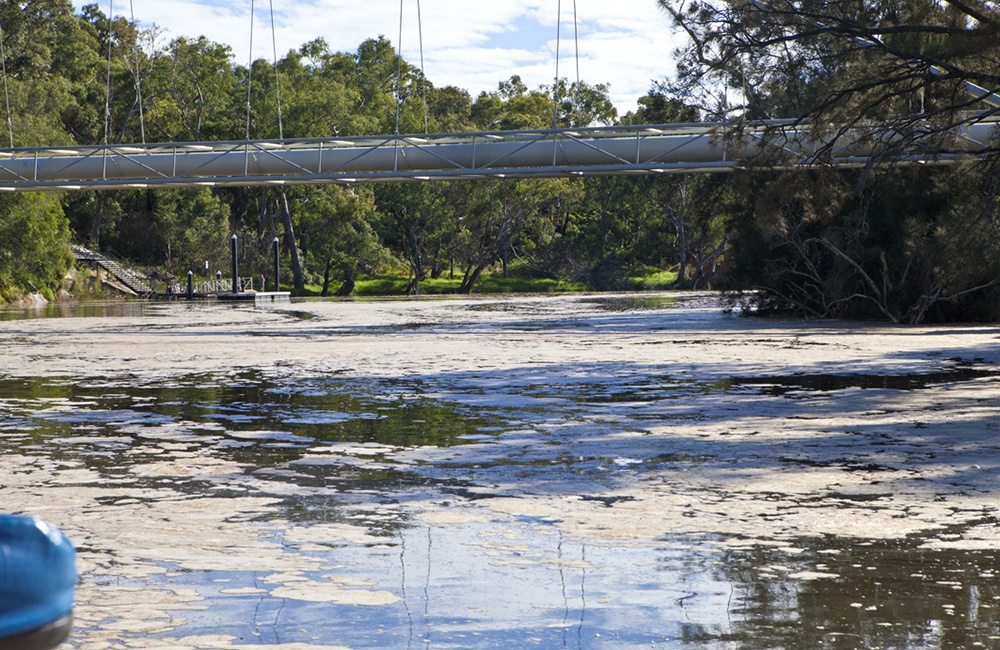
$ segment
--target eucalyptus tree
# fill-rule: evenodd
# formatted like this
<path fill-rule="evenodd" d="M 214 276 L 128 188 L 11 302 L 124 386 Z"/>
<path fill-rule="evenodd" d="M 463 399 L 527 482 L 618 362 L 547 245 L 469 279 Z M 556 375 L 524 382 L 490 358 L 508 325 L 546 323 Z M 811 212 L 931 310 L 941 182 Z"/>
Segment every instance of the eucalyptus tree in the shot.
<path fill-rule="evenodd" d="M 26 3 L 10 2 L 0 3 L 0 20 L 3 25 L 5 81 L 9 106 L 5 106 L 1 142 L 21 147 L 91 143 L 100 132 L 104 102 L 96 103 L 95 87 L 104 88 L 100 78 L 101 46 L 97 32 L 90 24 L 74 15 L 72 6 L 68 0 L 39 0 Z"/>
<path fill-rule="evenodd" d="M 511 130 L 546 129 L 553 126 L 554 105 L 552 97 L 544 87 L 530 91 L 518 75 L 514 75 L 507 80 L 500 82 L 495 92 L 481 92 L 471 106 L 471 117 L 475 125 L 481 130 Z"/>
<path fill-rule="evenodd" d="M 569 180 L 556 178 L 537 180 L 500 180 L 478 181 L 462 190 L 450 203 L 460 225 L 458 243 L 458 256 L 464 267 L 462 281 L 458 291 L 462 293 L 470 293 L 476 289 L 484 271 L 498 264 L 506 277 L 512 256 L 530 264 L 533 260 L 536 249 L 549 245 L 555 235 L 556 225 L 566 204 L 578 200 L 582 189 L 580 184 Z"/>
<path fill-rule="evenodd" d="M 272 110 L 277 108 L 279 95 L 282 110 L 283 134 L 285 138 L 316 138 L 329 137 L 349 129 L 354 116 L 354 109 L 358 94 L 356 90 L 348 87 L 345 79 L 328 73 L 321 64 L 317 65 L 304 55 L 310 46 L 304 46 L 298 51 L 290 52 L 278 62 L 277 88 L 273 90 L 267 103 Z"/>
<path fill-rule="evenodd" d="M 42 193 L 20 193 L 0 196 L 0 300 L 5 301 L 27 293 L 40 293 L 51 300 L 62 286 L 63 279 L 73 262 L 73 257 L 69 249 L 69 228 L 57 195 Z"/>
<path fill-rule="evenodd" d="M 406 262 L 408 269 L 407 294 L 419 294 L 421 282 L 430 276 L 437 277 L 445 267 L 451 251 L 450 243 L 456 235 L 458 216 L 450 209 L 454 206 L 448 201 L 449 187 L 444 183 L 425 183 L 403 184 L 391 183 L 374 187 L 375 199 L 378 208 L 375 218 L 375 228 L 385 246 Z"/>
<path fill-rule="evenodd" d="M 429 131 L 440 133 L 450 133 L 476 130 L 471 116 L 472 101 L 471 96 L 468 91 L 454 86 L 435 87 L 429 86 L 426 94 L 427 114 L 429 125 Z"/>
<path fill-rule="evenodd" d="M 148 30 L 144 31 L 136 24 L 121 16 L 107 17 L 95 3 L 83 7 L 81 18 L 96 33 L 101 63 L 94 68 L 100 71 L 94 80 L 100 82 L 86 84 L 87 102 L 91 107 L 99 107 L 100 120 L 80 143 L 84 144 L 138 142 L 143 140 L 142 108 L 140 104 L 140 92 L 141 76 L 151 70 L 151 63 L 144 45 L 156 38 Z M 66 76 L 68 70 L 60 72 Z"/>
<path fill-rule="evenodd" d="M 212 193 L 209 188 L 190 188 L 184 189 L 161 190 L 155 193 L 153 209 L 153 231 L 146 236 L 153 235 L 162 242 L 164 263 L 167 270 L 182 277 L 189 271 L 199 271 L 207 261 L 210 269 L 225 268 L 229 255 L 230 226 L 229 221 L 229 206 Z"/>
<path fill-rule="evenodd" d="M 371 224 L 371 217 L 375 210 L 374 198 L 370 188 L 351 189 L 332 185 L 327 185 L 312 189 L 299 210 L 301 226 L 299 230 L 306 267 L 313 267 L 322 279 L 321 295 L 328 296 L 335 271 L 341 274 L 341 284 L 335 293 L 339 296 L 349 295 L 354 291 L 356 273 L 360 269 L 375 270 L 388 256 Z"/>
<path fill-rule="evenodd" d="M 963 0 L 917 0 L 903 4 L 870 0 L 658 0 L 692 40 L 680 53 L 677 91 L 710 115 L 742 121 L 793 117 L 822 135 L 856 129 L 870 133 L 875 149 L 872 166 L 858 172 L 815 169 L 789 177 L 759 174 L 743 181 L 748 200 L 737 223 L 733 281 L 756 291 L 746 296 L 756 306 L 786 308 L 817 316 L 871 316 L 906 322 L 949 318 L 955 313 L 987 317 L 1000 295 L 1000 235 L 992 225 L 997 206 L 972 188 L 983 187 L 988 197 L 998 148 L 983 142 L 979 165 L 970 165 L 956 178 L 954 168 L 921 169 L 892 166 L 901 152 L 950 153 L 957 142 L 956 127 L 996 112 L 1000 56 L 1000 13 L 993 3 L 968 3 Z M 963 259 L 975 254 L 978 264 L 942 264 L 940 250 Z M 826 151 L 819 150 L 817 158 L 821 166 Z M 974 246 L 963 253 L 959 242 Z"/>
<path fill-rule="evenodd" d="M 629 277 L 650 268 L 676 268 L 678 273 L 677 287 L 704 287 L 712 278 L 714 270 L 728 249 L 727 227 L 730 214 L 726 200 L 729 177 L 661 174 L 593 179 L 586 180 L 586 196 L 560 230 L 563 240 L 550 255 L 549 267 L 561 267 L 570 278 L 587 281 L 602 289 L 622 288 Z M 655 124 L 699 121 L 697 109 L 656 89 L 639 99 L 638 110 L 621 118 L 624 124 Z"/>
<path fill-rule="evenodd" d="M 0 20 L 3 24 L 5 80 L 4 128 L 0 129 L 0 142 L 18 147 L 87 144 L 95 142 L 102 132 L 104 97 L 95 88 L 103 88 L 101 40 L 93 24 L 75 15 L 69 0 L 40 0 L 26 3 L 11 2 L 0 3 Z M 50 295 L 60 283 L 69 263 L 67 244 L 70 238 L 68 223 L 58 195 L 5 197 L 0 208 L 0 253 L 4 261 L 0 266 L 0 291 L 6 298 L 17 292 L 41 291 Z"/>
<path fill-rule="evenodd" d="M 594 126 L 611 126 L 618 120 L 617 110 L 610 98 L 610 85 L 605 83 L 594 85 L 581 81 L 569 82 L 565 79 L 561 79 L 555 84 L 556 126 L 567 128 Z M 552 92 L 549 87 L 543 87 L 547 91 Z"/>
<path fill-rule="evenodd" d="M 730 230 L 732 217 L 738 210 L 738 198 L 734 193 L 732 179 L 727 175 L 667 175 L 652 177 L 650 195 L 655 198 L 656 211 L 667 217 L 665 221 L 673 231 L 675 259 L 678 276 L 676 286 L 680 288 L 704 288 L 712 282 L 719 266 L 730 249 Z M 682 123 L 699 122 L 702 115 L 691 105 L 669 96 L 659 89 L 653 89 L 639 100 L 636 113 L 626 117 L 633 124 Z"/>
<path fill-rule="evenodd" d="M 213 42 L 204 37 L 193 39 L 181 37 L 172 40 L 156 58 L 151 75 L 144 81 L 147 106 L 146 115 L 153 141 L 175 142 L 231 139 L 239 136 L 242 123 L 240 107 L 245 105 L 245 96 L 241 103 L 237 97 L 238 78 L 233 67 L 232 52 L 229 46 Z"/>

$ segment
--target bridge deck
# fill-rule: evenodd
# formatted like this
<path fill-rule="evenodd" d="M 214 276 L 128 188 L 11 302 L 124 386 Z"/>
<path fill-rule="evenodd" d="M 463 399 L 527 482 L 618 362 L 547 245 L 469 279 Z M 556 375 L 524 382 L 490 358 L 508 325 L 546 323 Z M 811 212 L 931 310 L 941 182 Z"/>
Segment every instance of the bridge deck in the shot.
<path fill-rule="evenodd" d="M 820 163 L 847 167 L 865 164 L 872 148 L 868 143 L 876 131 L 838 133 L 831 141 L 816 140 L 807 126 L 795 121 L 774 121 L 741 130 L 734 139 L 731 125 L 720 123 L 670 124 L 529 131 L 280 140 L 139 144 L 0 150 L 0 191 L 103 189 L 137 189 L 154 187 L 229 186 L 300 184 L 553 177 L 729 171 L 740 168 L 751 158 L 765 153 L 773 166 L 784 168 Z M 998 123 L 993 117 L 964 127 L 951 151 L 914 150 L 904 161 L 941 163 L 986 149 Z"/>

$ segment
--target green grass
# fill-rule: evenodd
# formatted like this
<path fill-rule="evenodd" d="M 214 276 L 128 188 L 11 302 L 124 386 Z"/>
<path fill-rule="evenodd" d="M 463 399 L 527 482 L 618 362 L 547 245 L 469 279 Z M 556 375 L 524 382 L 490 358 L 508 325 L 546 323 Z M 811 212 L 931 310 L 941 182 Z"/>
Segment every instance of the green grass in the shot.
<path fill-rule="evenodd" d="M 592 291 L 593 287 L 585 283 L 539 278 L 504 277 L 497 275 L 483 275 L 473 294 L 544 293 L 567 293 Z M 381 297 L 405 295 L 409 278 L 401 275 L 384 274 L 372 276 L 363 276 L 357 279 L 353 297 Z M 629 276 L 625 289 L 636 291 L 669 289 L 677 279 L 676 271 L 654 271 L 645 275 Z M 457 294 L 462 278 L 441 277 L 437 279 L 426 279 L 420 282 L 419 289 L 421 295 L 440 295 Z M 308 285 L 303 295 L 318 296 L 322 290 L 320 285 Z M 331 293 L 339 287 L 339 282 L 331 283 Z"/>
<path fill-rule="evenodd" d="M 473 293 L 479 294 L 530 293 L 561 293 L 589 291 L 591 288 L 587 284 L 547 279 L 504 278 L 500 276 L 484 276 Z M 405 295 L 408 282 L 408 277 L 397 275 L 363 276 L 356 281 L 355 289 L 352 295 L 359 297 L 377 297 Z M 420 282 L 419 289 L 421 295 L 439 295 L 456 294 L 461 284 L 461 278 L 452 278 L 443 277 L 436 279 L 426 279 Z M 322 287 L 317 285 L 307 285 L 305 294 L 315 296 L 320 294 Z M 331 283 L 331 293 L 339 287 L 339 283 Z"/>
<path fill-rule="evenodd" d="M 484 276 L 474 291 L 477 294 L 573 292 L 585 291 L 590 288 L 586 284 L 547 279 L 504 278 L 500 276 Z M 357 282 L 354 294 L 360 296 L 383 296 L 404 294 L 408 283 L 408 278 L 397 276 L 377 276 L 362 279 Z M 420 282 L 419 288 L 420 294 L 437 295 L 457 293 L 462 279 L 441 277 L 436 279 L 426 279 Z"/>
<path fill-rule="evenodd" d="M 656 271 L 645 275 L 628 277 L 627 281 L 629 285 L 629 289 L 636 290 L 661 290 L 671 288 L 677 280 L 678 274 L 674 271 Z"/>

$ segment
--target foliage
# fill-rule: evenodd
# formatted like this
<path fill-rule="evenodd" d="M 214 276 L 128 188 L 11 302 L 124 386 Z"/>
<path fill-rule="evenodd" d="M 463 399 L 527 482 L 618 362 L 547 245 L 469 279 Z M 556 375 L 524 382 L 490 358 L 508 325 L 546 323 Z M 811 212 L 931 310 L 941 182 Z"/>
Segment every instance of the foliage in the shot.
<path fill-rule="evenodd" d="M 363 40 L 354 52 L 336 52 L 320 37 L 273 61 L 234 62 L 231 49 L 203 37 L 163 40 L 158 28 L 142 28 L 119 16 L 108 17 L 97 3 L 86 5 L 76 16 L 68 0 L 0 4 L 11 104 L 11 130 L 15 146 L 353 136 L 371 134 L 525 129 L 614 124 L 618 118 L 606 85 L 564 81 L 530 90 L 517 75 L 475 98 L 459 87 L 435 87 L 419 69 L 402 59 L 385 37 Z M 480 291 L 499 280 L 557 283 L 596 277 L 595 267 L 622 279 L 636 264 L 656 264 L 676 258 L 673 229 L 665 218 L 667 206 L 650 203 L 649 183 L 628 184 L 621 217 L 611 214 L 618 209 L 592 189 L 602 186 L 577 180 L 400 184 L 353 190 L 332 186 L 164 190 L 144 189 L 67 193 L 60 198 L 76 240 L 183 277 L 189 270 L 225 268 L 230 234 L 238 235 L 241 267 L 249 273 L 270 272 L 272 242 L 277 237 L 299 293 L 315 281 L 321 293 L 351 293 L 357 275 L 407 268 L 406 293 L 417 293 L 443 282 L 460 292 Z M 557 262 L 560 254 L 582 247 L 583 269 Z M 638 213 L 644 225 L 640 231 L 611 227 L 610 222 L 634 220 Z M 640 238 L 642 251 L 623 255 L 626 237 Z M 586 220 L 600 213 L 613 237 Z"/>
<path fill-rule="evenodd" d="M 504 277 L 500 275 L 489 275 L 483 277 L 476 293 L 487 294 L 526 293 L 564 293 L 586 291 L 592 289 L 586 284 L 546 278 Z M 389 296 L 405 294 L 409 280 L 404 276 L 390 275 L 358 276 L 354 296 Z M 444 295 L 460 293 L 461 279 L 441 277 L 424 281 L 421 286 L 422 293 L 426 295 Z"/>
<path fill-rule="evenodd" d="M 238 130 L 235 96 L 239 79 L 230 71 L 232 54 L 229 47 L 214 43 L 202 37 L 194 40 L 179 38 L 170 42 L 163 54 L 153 59 L 151 73 L 145 77 L 146 122 L 151 126 L 150 133 L 155 141 L 178 142 L 234 138 Z"/>
<path fill-rule="evenodd" d="M 575 286 L 603 289 L 728 287 L 737 300 L 759 311 L 791 311 L 815 317 L 868 317 L 902 321 L 993 318 L 997 315 L 1000 250 L 997 221 L 997 152 L 989 142 L 980 165 L 934 169 L 891 164 L 904 146 L 947 153 L 955 126 L 977 117 L 972 111 L 987 108 L 969 88 L 1000 88 L 998 15 L 991 4 L 922 0 L 900 4 L 874 0 L 656 0 L 691 37 L 691 45 L 679 53 L 679 77 L 655 85 L 634 112 L 619 117 L 608 97 L 608 85 L 563 80 L 531 89 L 516 74 L 475 97 L 459 87 L 436 87 L 384 37 L 363 40 L 353 52 L 337 52 L 318 38 L 277 59 L 236 63 L 228 47 L 203 38 L 162 39 L 159 31 L 105 15 L 95 3 L 75 14 L 68 0 L 0 4 L 11 104 L 9 136 L 16 146 L 171 141 L 319 138 L 398 133 L 548 129 L 597 125 L 689 123 L 725 119 L 739 127 L 774 118 L 792 118 L 821 133 L 857 127 L 884 134 L 872 168 L 846 171 L 822 167 L 780 175 L 765 169 L 731 175 L 691 176 L 656 174 L 609 178 L 397 183 L 366 187 L 272 185 L 264 187 L 108 191 L 33 198 L 2 197 L 3 220 L 35 235 L 41 248 L 25 247 L 13 225 L 0 244 L 7 260 L 32 250 L 39 263 L 0 266 L 0 294 L 55 290 L 65 262 L 66 223 L 79 241 L 182 275 L 205 264 L 225 269 L 230 235 L 236 233 L 247 273 L 269 272 L 274 238 L 300 292 L 367 293 L 385 275 L 400 272 L 408 279 L 395 289 L 408 293 Z"/>
<path fill-rule="evenodd" d="M 337 295 L 348 295 L 353 292 L 355 275 L 359 266 L 366 269 L 375 269 L 387 256 L 370 224 L 370 218 L 375 209 L 372 193 L 367 189 L 356 191 L 335 186 L 322 186 L 310 189 L 299 216 L 303 225 L 299 230 L 301 238 L 311 243 L 302 247 L 308 264 L 312 259 L 323 279 L 321 295 L 328 295 L 334 269 L 342 271 L 343 284 L 337 291 Z"/>
<path fill-rule="evenodd" d="M 156 233 L 165 245 L 165 265 L 168 271 L 182 277 L 190 270 L 201 269 L 204 262 L 208 262 L 211 268 L 221 268 L 229 253 L 229 206 L 221 201 L 206 188 L 166 190 L 156 193 L 153 215 Z"/>
<path fill-rule="evenodd" d="M 791 311 L 815 317 L 868 317 L 915 323 L 928 319 L 993 318 L 1000 264 L 1000 242 L 991 228 L 994 207 L 991 196 L 997 150 L 984 142 L 982 164 L 965 167 L 957 177 L 954 169 L 893 166 L 902 152 L 918 150 L 929 156 L 953 151 L 958 126 L 998 109 L 980 100 L 998 85 L 1000 13 L 992 5 L 954 0 L 887 3 L 880 0 L 658 0 L 692 39 L 680 54 L 680 77 L 669 89 L 713 118 L 750 122 L 774 118 L 794 118 L 821 135 L 858 129 L 873 134 L 874 155 L 867 170 L 838 171 L 817 166 L 813 171 L 777 176 L 760 172 L 741 180 L 729 226 L 733 253 L 727 261 L 729 286 L 737 290 L 736 300 L 757 311 Z M 819 162 L 833 149 L 832 138 L 816 153 Z"/>
<path fill-rule="evenodd" d="M 69 250 L 69 228 L 57 195 L 32 193 L 0 196 L 0 299 L 7 300 L 25 293 L 39 293 L 51 300 L 61 287 L 63 277 L 71 267 L 73 258 Z"/>

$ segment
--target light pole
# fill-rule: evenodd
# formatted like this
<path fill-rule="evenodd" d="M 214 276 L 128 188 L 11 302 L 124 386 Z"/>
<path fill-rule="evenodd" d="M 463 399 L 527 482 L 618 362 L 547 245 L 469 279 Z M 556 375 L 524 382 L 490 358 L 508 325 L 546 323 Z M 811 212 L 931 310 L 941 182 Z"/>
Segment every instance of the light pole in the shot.
<path fill-rule="evenodd" d="M 231 238 L 231 266 L 233 283 L 232 288 L 233 293 L 239 293 L 238 259 L 237 254 L 237 237 L 234 233 Z"/>
<path fill-rule="evenodd" d="M 276 236 L 273 240 L 273 265 L 274 287 L 274 291 L 276 292 L 280 291 L 279 252 L 279 240 Z"/>

